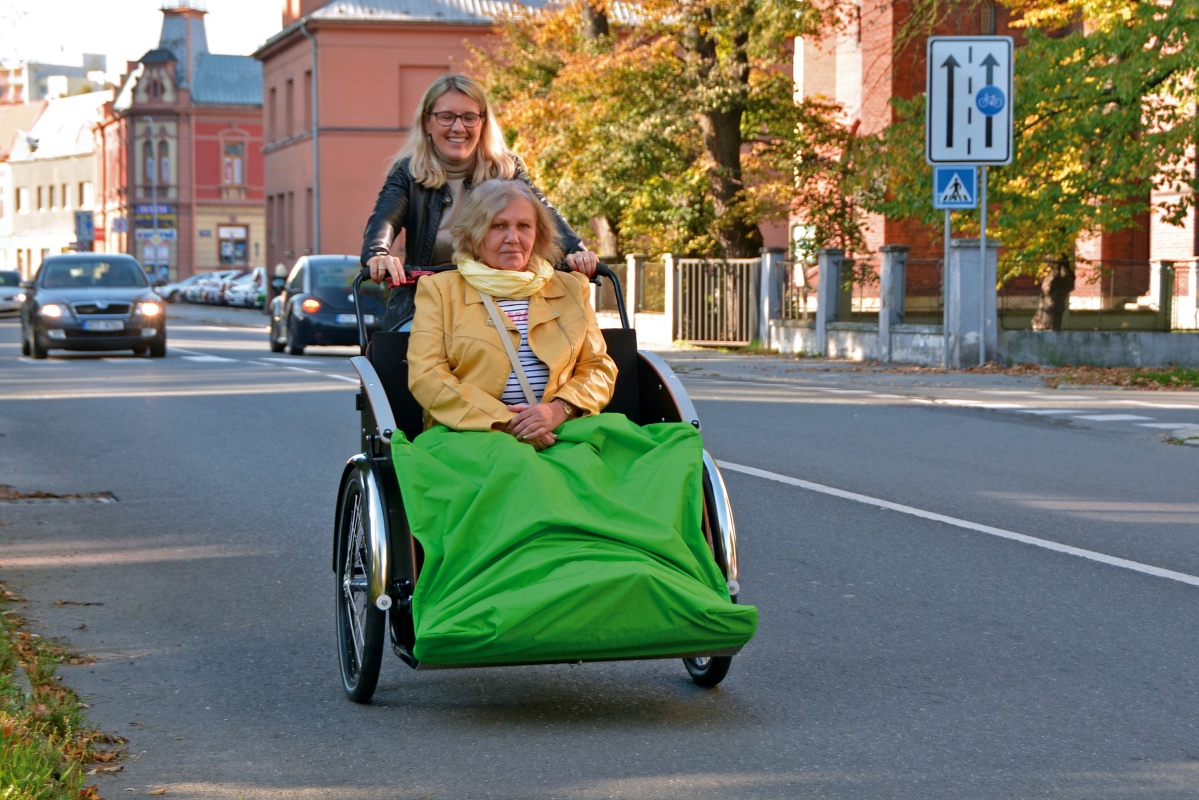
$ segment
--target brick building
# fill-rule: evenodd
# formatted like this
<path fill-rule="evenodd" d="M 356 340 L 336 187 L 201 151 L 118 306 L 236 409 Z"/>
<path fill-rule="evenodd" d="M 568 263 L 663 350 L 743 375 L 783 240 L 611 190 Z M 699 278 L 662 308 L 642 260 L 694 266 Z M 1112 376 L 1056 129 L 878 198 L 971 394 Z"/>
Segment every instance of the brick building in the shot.
<path fill-rule="evenodd" d="M 129 253 L 175 278 L 210 269 L 264 266 L 266 254 L 263 209 L 263 131 L 261 67 L 252 57 L 211 54 L 208 50 L 204 22 L 205 12 L 185 0 L 164 4 L 160 44 L 136 62 L 130 62 L 115 95 L 95 129 L 98 156 L 96 229 L 104 235 L 103 250 Z"/>

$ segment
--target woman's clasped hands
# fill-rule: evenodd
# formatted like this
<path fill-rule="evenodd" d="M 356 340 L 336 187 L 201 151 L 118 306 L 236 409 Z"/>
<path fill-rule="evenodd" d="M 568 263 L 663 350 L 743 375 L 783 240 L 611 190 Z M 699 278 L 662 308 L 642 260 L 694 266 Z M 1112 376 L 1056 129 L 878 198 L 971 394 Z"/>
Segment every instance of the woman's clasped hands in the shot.
<path fill-rule="evenodd" d="M 520 441 L 530 444 L 537 450 L 543 450 L 556 443 L 556 435 L 552 432 L 567 419 L 566 411 L 558 401 L 533 405 L 520 404 L 508 405 L 508 409 L 516 414 L 504 430 L 514 436 Z"/>

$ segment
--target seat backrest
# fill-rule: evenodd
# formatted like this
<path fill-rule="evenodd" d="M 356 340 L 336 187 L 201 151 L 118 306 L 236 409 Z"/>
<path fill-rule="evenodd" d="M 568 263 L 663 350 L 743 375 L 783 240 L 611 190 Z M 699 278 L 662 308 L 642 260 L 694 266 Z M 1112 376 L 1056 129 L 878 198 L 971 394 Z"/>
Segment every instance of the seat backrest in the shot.
<path fill-rule="evenodd" d="M 609 357 L 613 360 L 618 370 L 616 384 L 611 401 L 603 411 L 614 413 L 622 413 L 630 420 L 639 424 L 641 415 L 639 377 L 639 361 L 637 351 L 637 338 L 635 329 L 611 328 L 601 330 L 605 340 Z"/>
<path fill-rule="evenodd" d="M 410 442 L 423 431 L 423 411 L 412 395 L 408 387 L 408 365 L 407 356 L 409 332 L 379 331 L 371 336 L 367 354 L 368 358 L 378 374 L 389 401 L 398 426 Z"/>

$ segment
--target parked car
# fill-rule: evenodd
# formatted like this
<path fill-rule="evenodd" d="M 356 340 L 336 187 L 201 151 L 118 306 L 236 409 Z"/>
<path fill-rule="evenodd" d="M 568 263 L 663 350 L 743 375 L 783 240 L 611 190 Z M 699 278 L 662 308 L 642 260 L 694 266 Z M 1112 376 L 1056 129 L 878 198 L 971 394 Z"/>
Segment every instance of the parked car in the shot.
<path fill-rule="evenodd" d="M 171 282 L 155 287 L 154 291 L 167 301 L 173 303 L 181 301 L 184 293 L 186 289 L 205 277 L 205 273 L 196 273 L 180 281 Z"/>
<path fill-rule="evenodd" d="M 183 293 L 183 299 L 190 303 L 211 303 L 216 292 L 219 292 L 221 283 L 227 278 L 241 272 L 240 270 L 219 270 L 202 273 L 199 279 L 187 287 Z"/>
<path fill-rule="evenodd" d="M 166 352 L 165 307 L 160 297 L 154 293 L 144 270 L 134 257 L 118 254 L 78 253 L 46 257 L 34 279 L 24 284 L 26 296 L 21 308 L 22 353 L 43 360 L 51 349 L 82 350 L 133 350 L 136 354 L 162 358 Z"/>
<path fill-rule="evenodd" d="M 262 267 L 257 267 L 249 273 L 242 275 L 231 281 L 223 291 L 223 300 L 226 305 L 250 308 L 261 308 L 265 305 L 266 289 L 266 270 Z"/>
<path fill-rule="evenodd" d="M 21 277 L 19 272 L 15 271 L 0 270 L 0 313 L 18 312 L 25 298 L 25 294 L 21 286 Z"/>
<path fill-rule="evenodd" d="M 269 338 L 272 351 L 301 355 L 308 345 L 356 345 L 358 340 L 352 285 L 360 269 L 358 257 L 346 255 L 315 255 L 300 258 L 293 268 L 280 295 L 272 300 Z M 385 309 L 382 287 L 372 282 L 364 282 L 360 289 L 366 326 L 370 333 L 380 329 Z"/>

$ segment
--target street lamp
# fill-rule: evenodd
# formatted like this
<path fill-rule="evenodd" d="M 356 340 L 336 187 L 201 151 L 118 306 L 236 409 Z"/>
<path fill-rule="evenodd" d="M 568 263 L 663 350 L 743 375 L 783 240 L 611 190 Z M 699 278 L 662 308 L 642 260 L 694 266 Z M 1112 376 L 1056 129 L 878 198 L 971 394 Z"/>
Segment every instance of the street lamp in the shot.
<path fill-rule="evenodd" d="M 154 119 L 150 116 L 144 116 L 143 120 L 149 124 L 147 136 L 150 153 L 150 175 L 152 182 L 152 189 L 153 243 L 156 262 L 160 252 L 159 236 L 157 192 L 158 184 L 159 159 L 154 144 L 153 135 Z"/>

